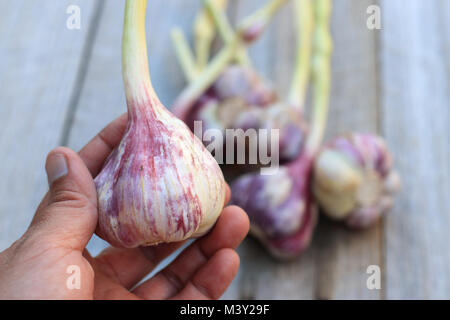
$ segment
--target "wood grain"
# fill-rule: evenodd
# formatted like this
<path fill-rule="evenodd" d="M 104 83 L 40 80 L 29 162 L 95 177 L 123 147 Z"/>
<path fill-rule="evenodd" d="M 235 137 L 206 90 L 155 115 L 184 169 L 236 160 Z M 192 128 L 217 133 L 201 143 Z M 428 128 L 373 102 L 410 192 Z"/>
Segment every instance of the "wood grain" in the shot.
<path fill-rule="evenodd" d="M 2 16 L 0 24 L 0 146 L 2 151 L 0 171 L 0 228 L 0 250 L 6 248 L 24 232 L 30 222 L 36 208 L 47 188 L 44 166 L 47 153 L 59 144 L 65 121 L 72 99 L 72 95 L 78 79 L 78 72 L 85 59 L 84 50 L 90 34 L 94 32 L 92 21 L 98 9 L 98 1 L 83 0 L 45 1 L 25 1 L 0 1 L 0 10 Z M 81 30 L 66 29 L 66 8 L 73 4 L 81 8 Z"/>
<path fill-rule="evenodd" d="M 450 208 L 448 204 L 450 197 L 450 113 L 449 109 L 450 69 L 449 59 L 450 51 L 450 3 L 446 1 L 382 1 L 384 26 L 380 42 L 382 121 L 382 131 L 395 151 L 397 164 L 403 179 L 403 191 L 397 201 L 395 209 L 386 219 L 385 239 L 386 245 L 386 298 L 393 299 L 401 298 L 416 299 L 448 299 L 450 294 L 450 278 L 448 272 L 450 264 L 450 234 L 447 229 L 450 224 Z"/>

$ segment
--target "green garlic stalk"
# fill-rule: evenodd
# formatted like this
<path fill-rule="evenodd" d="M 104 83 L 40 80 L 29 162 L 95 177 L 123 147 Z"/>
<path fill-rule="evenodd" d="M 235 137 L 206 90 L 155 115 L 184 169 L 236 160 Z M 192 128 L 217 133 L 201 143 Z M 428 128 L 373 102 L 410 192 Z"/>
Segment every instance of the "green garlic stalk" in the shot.
<path fill-rule="evenodd" d="M 249 43 L 261 35 L 265 28 L 273 17 L 279 10 L 282 6 L 286 4 L 288 0 L 273 0 L 258 10 L 244 21 L 238 25 L 238 32 L 243 33 L 243 37 L 245 42 Z"/>
<path fill-rule="evenodd" d="M 315 0 L 313 5 L 315 24 L 316 24 L 313 39 L 313 54 L 311 68 L 312 81 L 314 85 L 313 97 L 315 106 L 312 118 L 313 127 L 306 145 L 306 152 L 315 154 L 322 141 L 325 129 L 329 104 L 329 97 L 331 77 L 331 65 L 330 60 L 333 47 L 331 35 L 329 30 L 329 26 L 331 10 L 331 0 Z"/>
<path fill-rule="evenodd" d="M 312 45 L 312 41 L 314 22 L 314 15 L 312 3 L 312 0 L 295 0 L 295 13 L 297 28 L 297 58 L 293 77 L 291 82 L 291 86 L 289 94 L 288 101 L 292 106 L 301 112 L 303 111 L 310 76 Z"/>
<path fill-rule="evenodd" d="M 216 55 L 210 63 L 183 91 L 176 100 L 172 108 L 172 112 L 181 119 L 185 119 L 191 107 L 204 92 L 209 88 L 225 69 L 236 55 L 237 51 L 242 44 L 250 42 L 260 35 L 275 13 L 287 0 L 273 0 L 253 14 L 246 18 L 239 25 L 237 31 L 234 35 L 232 40 Z"/>
<path fill-rule="evenodd" d="M 233 40 L 235 36 L 234 31 L 231 26 L 224 12 L 211 0 L 203 0 L 206 8 L 207 9 L 225 44 L 226 45 L 230 44 Z M 239 63 L 244 66 L 250 66 L 251 64 L 246 48 L 241 46 L 241 47 L 237 49 L 236 58 Z"/>
<path fill-rule="evenodd" d="M 188 82 L 192 82 L 198 74 L 198 69 L 195 64 L 194 57 L 192 53 L 188 43 L 184 35 L 184 34 L 180 28 L 173 28 L 171 34 L 173 43 L 177 57 L 182 69 L 185 76 Z"/>
<path fill-rule="evenodd" d="M 199 70 L 203 70 L 207 65 L 210 57 L 210 53 L 211 45 L 214 39 L 216 32 L 215 24 L 210 15 L 207 8 L 202 8 L 198 14 L 195 21 L 194 26 L 194 30 L 196 63 Z M 228 4 L 228 0 L 214 0 L 215 6 L 221 10 L 225 10 Z"/>

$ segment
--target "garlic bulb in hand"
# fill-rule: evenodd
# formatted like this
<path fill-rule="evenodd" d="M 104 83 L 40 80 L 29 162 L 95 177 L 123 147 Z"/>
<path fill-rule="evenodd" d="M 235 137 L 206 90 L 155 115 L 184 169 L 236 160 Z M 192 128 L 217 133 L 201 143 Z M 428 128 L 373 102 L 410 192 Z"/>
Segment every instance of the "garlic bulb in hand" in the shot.
<path fill-rule="evenodd" d="M 393 161 L 391 155 L 384 142 L 380 137 L 367 134 L 352 133 L 335 139 L 322 149 L 315 162 L 313 186 L 314 195 L 326 215 L 337 220 L 344 220 L 348 226 L 356 228 L 368 227 L 378 220 L 381 215 L 392 207 L 394 194 L 400 188 L 400 180 L 398 175 L 393 169 Z"/>
<path fill-rule="evenodd" d="M 146 0 L 128 0 L 126 4 L 122 52 L 123 74 L 127 100 L 129 119 L 127 129 L 121 142 L 108 158 L 101 172 L 95 179 L 98 194 L 99 216 L 99 235 L 113 245 L 120 247 L 132 247 L 154 245 L 159 243 L 180 241 L 206 233 L 214 224 L 223 209 L 226 188 L 223 176 L 217 163 L 182 121 L 173 116 L 161 103 L 153 90 L 148 69 L 147 52 L 145 38 L 145 22 Z"/>

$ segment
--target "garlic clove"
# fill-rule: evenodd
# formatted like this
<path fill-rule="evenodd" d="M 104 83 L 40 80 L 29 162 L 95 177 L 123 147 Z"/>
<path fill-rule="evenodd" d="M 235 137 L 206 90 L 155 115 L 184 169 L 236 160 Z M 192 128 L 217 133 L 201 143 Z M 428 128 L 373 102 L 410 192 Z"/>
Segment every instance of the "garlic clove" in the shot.
<path fill-rule="evenodd" d="M 312 188 L 316 200 L 320 202 L 321 206 L 327 213 L 329 217 L 335 220 L 343 220 L 347 218 L 348 212 L 352 210 L 356 205 L 356 198 L 352 192 L 344 193 L 332 193 L 327 190 L 323 190 L 319 184 L 313 184 Z"/>
<path fill-rule="evenodd" d="M 361 175 L 361 171 L 357 168 L 339 153 L 335 152 L 332 150 L 325 150 L 317 157 L 315 165 L 314 173 L 317 178 L 316 180 L 318 184 L 320 184 L 322 188 L 337 193 L 343 193 L 356 190 L 361 183 L 362 179 Z"/>

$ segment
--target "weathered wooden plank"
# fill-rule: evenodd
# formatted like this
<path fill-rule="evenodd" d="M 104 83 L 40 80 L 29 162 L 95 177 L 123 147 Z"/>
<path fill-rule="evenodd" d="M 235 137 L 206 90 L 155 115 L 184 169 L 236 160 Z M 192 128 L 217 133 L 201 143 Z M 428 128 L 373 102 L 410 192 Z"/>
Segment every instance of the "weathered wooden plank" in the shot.
<path fill-rule="evenodd" d="M 72 127 L 69 134 L 68 146 L 78 151 L 85 144 L 103 127 L 112 120 L 126 111 L 126 104 L 121 72 L 121 43 L 123 20 L 124 4 L 112 1 L 107 1 L 99 25 L 98 33 L 94 46 L 85 81 L 77 107 Z M 162 102 L 169 107 L 184 86 L 185 82 L 180 67 L 177 62 L 170 40 L 170 31 L 173 26 L 177 25 L 190 33 L 192 23 L 199 3 L 173 1 L 155 0 L 148 3 L 147 36 L 150 68 L 154 87 Z M 88 246 L 92 254 L 98 254 L 107 244 L 95 236 Z"/>
<path fill-rule="evenodd" d="M 450 95 L 450 3 L 444 0 L 426 1 L 417 0 L 389 1 L 383 0 L 382 5 L 383 30 L 380 38 L 381 46 L 381 64 L 382 130 L 393 147 L 396 157 L 396 162 L 403 179 L 403 190 L 398 199 L 394 212 L 387 217 L 385 238 L 386 246 L 386 297 L 392 299 L 404 298 L 413 299 L 448 299 L 450 295 L 450 277 L 448 273 L 450 265 L 450 234 L 447 229 L 450 224 L 450 207 L 448 203 L 450 196 Z"/>
<path fill-rule="evenodd" d="M 81 0 L 59 1 L 0 1 L 0 10 L 2 16 L 0 24 L 0 148 L 2 155 L 0 170 L 0 226 L 2 231 L 0 235 L 0 250 L 4 249 L 20 236 L 27 227 L 36 208 L 47 188 L 44 165 L 47 152 L 59 144 L 64 127 L 65 119 L 70 107 L 73 91 L 79 78 L 78 70 L 84 62 L 84 52 L 89 33 L 94 31 L 92 22 L 98 9 L 98 1 Z M 66 10 L 69 5 L 78 5 L 81 10 L 81 30 L 66 29 Z"/>

